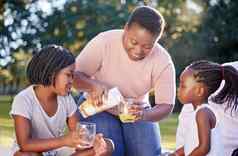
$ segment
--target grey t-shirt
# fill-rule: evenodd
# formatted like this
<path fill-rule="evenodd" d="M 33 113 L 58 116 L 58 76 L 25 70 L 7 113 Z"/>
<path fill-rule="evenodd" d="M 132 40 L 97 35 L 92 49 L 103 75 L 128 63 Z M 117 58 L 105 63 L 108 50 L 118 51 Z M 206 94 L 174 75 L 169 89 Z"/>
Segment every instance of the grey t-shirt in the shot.
<path fill-rule="evenodd" d="M 58 106 L 56 113 L 53 116 L 49 117 L 40 104 L 35 94 L 35 92 L 33 88 L 34 86 L 32 85 L 25 89 L 15 96 L 10 113 L 10 115 L 18 115 L 22 116 L 26 118 L 30 121 L 31 125 L 31 137 L 34 138 L 42 138 L 40 139 L 48 138 L 52 138 L 61 136 L 65 127 L 67 118 L 71 116 L 76 112 L 77 108 L 73 98 L 71 95 L 65 96 L 57 96 L 57 100 Z M 15 141 L 13 148 L 14 152 L 19 149 L 18 146 Z"/>

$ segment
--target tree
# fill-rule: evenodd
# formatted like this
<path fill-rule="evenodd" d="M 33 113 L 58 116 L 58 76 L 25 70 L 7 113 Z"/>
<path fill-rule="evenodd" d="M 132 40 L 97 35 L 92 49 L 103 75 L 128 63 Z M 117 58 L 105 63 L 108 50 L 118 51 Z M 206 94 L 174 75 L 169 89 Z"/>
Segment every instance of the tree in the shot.
<path fill-rule="evenodd" d="M 238 12 L 237 8 L 238 6 L 238 1 L 234 0 L 219 0 L 215 3 L 211 3 L 209 4 L 206 16 L 204 17 L 204 21 L 201 27 L 201 37 L 205 46 L 206 52 L 208 56 L 209 57 L 210 57 L 215 61 L 222 62 L 220 63 L 237 60 L 238 58 Z"/>
<path fill-rule="evenodd" d="M 47 44 L 57 44 L 62 45 L 75 53 L 79 53 L 80 49 L 94 36 L 99 32 L 114 28 L 121 28 L 127 20 L 129 13 L 136 4 L 131 4 L 134 2 L 130 1 L 125 5 L 121 5 L 120 1 L 116 0 L 94 0 L 90 1 L 80 0 L 71 0 L 66 3 L 62 3 L 62 1 L 52 0 L 53 1 L 27 0 L 20 0 L 18 1 L 1 1 L 0 20 L 1 25 L 0 26 L 0 71 L 8 70 L 10 74 L 4 75 L 4 80 L 11 80 L 6 83 L 10 83 L 13 81 L 19 82 L 25 74 L 22 69 L 18 69 L 21 61 L 16 56 L 21 53 L 25 62 L 34 51 L 33 49 L 42 47 Z"/>
<path fill-rule="evenodd" d="M 204 2 L 196 0 L 193 1 L 203 7 L 203 11 L 194 18 L 188 18 L 190 22 L 199 21 L 199 23 L 191 27 L 191 29 L 186 29 L 181 33 L 179 37 L 174 40 L 170 40 L 172 43 L 169 50 L 175 62 L 177 77 L 177 81 L 178 83 L 178 78 L 182 70 L 193 61 L 205 59 L 221 63 L 237 60 L 238 56 L 238 39 L 237 35 L 238 31 L 238 10 L 236 9 L 238 6 L 238 1 L 232 0 L 222 0 L 212 1 L 212 0 Z M 186 22 L 181 22 L 183 28 Z M 177 109 L 178 104 L 175 108 Z"/>
<path fill-rule="evenodd" d="M 43 5 L 47 5 L 43 3 L 48 1 L 42 1 L 20 0 L 12 0 L 10 1 L 2 1 L 1 5 L 0 24 L 1 22 L 0 29 L 1 30 L 0 37 L 0 67 L 4 67 L 14 61 L 13 54 L 17 52 L 21 49 L 28 52 L 32 52 L 32 48 L 39 47 L 40 38 L 40 33 L 45 32 L 47 23 L 44 22 L 44 19 L 49 16 L 52 16 L 53 12 L 62 8 L 53 5 L 49 5 L 48 9 L 44 9 Z"/>

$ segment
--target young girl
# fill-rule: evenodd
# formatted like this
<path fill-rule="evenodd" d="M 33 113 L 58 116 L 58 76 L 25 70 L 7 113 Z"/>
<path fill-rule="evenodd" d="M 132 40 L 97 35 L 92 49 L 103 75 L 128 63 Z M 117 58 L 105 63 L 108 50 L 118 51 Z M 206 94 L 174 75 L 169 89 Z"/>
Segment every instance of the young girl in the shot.
<path fill-rule="evenodd" d="M 66 146 L 75 148 L 78 144 L 82 144 L 78 134 L 76 131 L 76 124 L 78 121 L 75 113 L 77 109 L 74 101 L 70 93 L 73 81 L 74 66 L 75 60 L 74 56 L 67 50 L 60 46 L 54 45 L 50 45 L 43 48 L 33 56 L 27 68 L 27 77 L 31 85 L 15 96 L 10 113 L 14 120 L 16 136 L 16 140 L 14 143 L 12 150 L 15 156 L 37 156 L 35 155 L 51 156 L 66 155 L 62 153 L 62 147 Z M 106 152 L 107 145 L 100 134 L 96 136 L 94 147 L 90 150 L 85 150 L 84 152 L 74 153 L 74 155 L 93 155 L 99 155 Z M 69 129 L 68 135 L 64 135 L 63 132 L 66 122 Z"/>
<path fill-rule="evenodd" d="M 214 96 L 216 96 L 220 91 L 224 87 L 225 81 L 223 80 L 218 90 L 209 97 L 209 103 L 216 111 L 218 115 L 220 120 L 219 121 L 221 127 L 222 125 L 221 133 L 222 135 L 221 139 L 222 138 L 224 146 L 224 155 L 227 156 L 235 156 L 234 154 L 232 155 L 233 151 L 236 149 L 238 149 L 238 137 L 237 133 L 238 125 L 238 116 L 237 101 L 235 101 L 233 102 L 237 104 L 230 103 L 230 104 L 232 107 L 227 108 L 227 104 L 226 101 L 222 104 L 217 104 L 215 100 L 214 101 Z M 238 69 L 238 61 L 234 61 L 236 62 L 229 62 L 222 65 L 230 65 L 237 69 Z"/>
<path fill-rule="evenodd" d="M 199 61 L 193 63 L 186 68 L 182 73 L 180 77 L 180 83 L 178 91 L 178 97 L 181 103 L 185 104 L 192 103 L 194 110 L 189 123 L 187 131 L 185 135 L 184 142 L 184 146 L 176 150 L 171 156 L 180 156 L 184 155 L 195 156 L 224 156 L 224 150 L 220 134 L 220 130 L 216 114 L 214 110 L 207 104 L 206 104 L 209 96 L 218 89 L 222 80 L 226 81 L 224 88 L 213 99 L 216 103 L 221 104 L 228 100 L 227 107 L 231 107 L 235 110 L 237 110 L 238 90 L 238 73 L 236 69 L 231 66 L 222 66 L 216 63 L 211 62 L 207 61 Z"/>

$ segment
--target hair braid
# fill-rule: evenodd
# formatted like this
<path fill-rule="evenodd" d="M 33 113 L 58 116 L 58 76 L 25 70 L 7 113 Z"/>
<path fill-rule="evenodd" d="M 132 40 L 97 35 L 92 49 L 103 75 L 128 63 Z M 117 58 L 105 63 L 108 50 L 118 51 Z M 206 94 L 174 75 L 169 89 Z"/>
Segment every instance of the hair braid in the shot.
<path fill-rule="evenodd" d="M 209 96 L 216 91 L 219 87 L 223 78 L 225 81 L 225 85 L 219 93 L 212 98 L 212 101 L 219 104 L 225 103 L 227 104 L 227 108 L 230 108 L 237 111 L 238 99 L 238 72 L 234 67 L 230 66 L 223 66 L 219 64 L 213 62 L 202 60 L 203 61 L 199 61 L 195 62 L 187 67 L 193 70 L 194 70 L 194 76 L 197 81 L 203 83 L 207 86 L 208 90 L 208 96 Z"/>
<path fill-rule="evenodd" d="M 72 53 L 71 53 L 66 49 L 60 46 L 54 45 L 49 45 L 47 46 L 42 48 L 39 52 L 35 52 L 35 54 L 32 58 L 27 67 L 27 77 L 30 83 L 33 84 L 41 84 L 45 86 L 50 86 L 48 85 L 54 84 L 55 79 L 55 75 L 62 69 L 74 63 L 75 59 Z"/>

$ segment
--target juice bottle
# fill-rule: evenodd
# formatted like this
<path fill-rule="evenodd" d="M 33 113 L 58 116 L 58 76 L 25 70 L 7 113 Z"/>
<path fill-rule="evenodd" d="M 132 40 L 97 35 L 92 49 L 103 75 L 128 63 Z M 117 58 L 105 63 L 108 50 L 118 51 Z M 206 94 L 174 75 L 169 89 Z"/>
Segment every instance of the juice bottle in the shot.
<path fill-rule="evenodd" d="M 82 103 L 79 107 L 80 112 L 83 117 L 86 118 L 93 115 L 106 110 L 116 106 L 120 104 L 120 103 L 123 99 L 123 98 L 120 92 L 117 88 L 113 88 L 109 90 L 107 96 L 105 95 L 103 95 L 102 100 L 103 104 L 100 106 L 96 106 L 88 99 Z"/>

